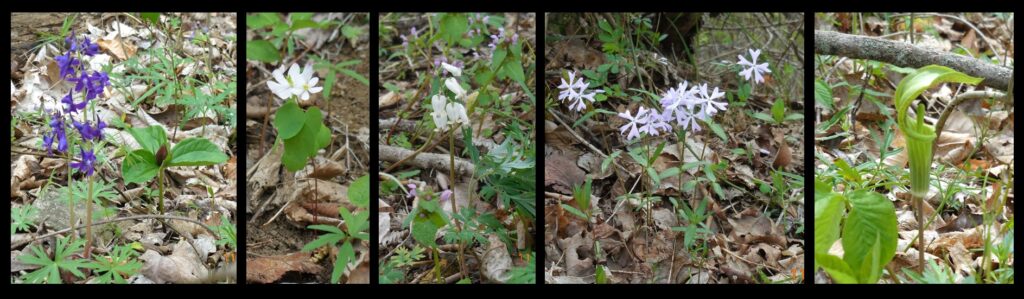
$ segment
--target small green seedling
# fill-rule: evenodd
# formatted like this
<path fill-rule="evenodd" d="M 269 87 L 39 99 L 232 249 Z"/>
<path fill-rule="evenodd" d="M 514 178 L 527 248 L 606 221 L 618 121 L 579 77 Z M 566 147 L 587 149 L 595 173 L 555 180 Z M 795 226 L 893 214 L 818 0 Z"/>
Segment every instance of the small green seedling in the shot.
<path fill-rule="evenodd" d="M 127 130 L 142 148 L 129 153 L 122 164 L 122 174 L 126 183 L 142 183 L 157 177 L 160 195 L 159 208 L 160 212 L 164 214 L 163 196 L 164 192 L 163 183 L 163 173 L 166 168 L 177 166 L 203 166 L 224 163 L 228 158 L 218 147 L 208 140 L 194 137 L 183 140 L 177 144 L 168 152 L 168 141 L 164 130 L 160 125 L 141 128 L 131 128 Z"/>
<path fill-rule="evenodd" d="M 313 107 L 304 112 L 294 100 L 289 100 L 276 112 L 274 125 L 278 132 L 278 138 L 283 140 L 285 150 L 281 161 L 289 171 L 297 171 L 302 169 L 310 158 L 314 157 L 319 150 L 327 147 L 331 140 L 330 130 L 323 123 L 323 116 L 319 108 Z"/>
<path fill-rule="evenodd" d="M 590 202 L 592 181 L 590 178 L 587 178 L 585 184 L 581 187 L 574 187 L 573 197 L 579 209 L 567 204 L 560 204 L 567 211 L 588 222 L 591 222 L 591 206 Z"/>
<path fill-rule="evenodd" d="M 369 213 L 367 209 L 369 198 L 369 175 L 364 175 L 351 184 L 348 190 L 349 199 L 360 210 L 353 214 L 344 206 L 339 206 L 339 213 L 345 222 L 346 230 L 330 225 L 312 225 L 307 228 L 327 232 L 305 246 L 302 250 L 308 252 L 324 246 L 333 245 L 341 243 L 332 274 L 331 283 L 338 283 L 342 275 L 352 262 L 356 262 L 355 252 L 353 243 L 359 241 L 369 241 L 368 226 Z"/>

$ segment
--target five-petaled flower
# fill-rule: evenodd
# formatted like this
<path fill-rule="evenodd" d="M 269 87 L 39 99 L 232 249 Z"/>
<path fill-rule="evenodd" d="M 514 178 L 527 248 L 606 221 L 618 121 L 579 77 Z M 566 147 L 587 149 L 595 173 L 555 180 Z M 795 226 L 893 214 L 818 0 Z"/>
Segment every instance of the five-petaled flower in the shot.
<path fill-rule="evenodd" d="M 744 68 L 739 74 L 749 80 L 751 80 L 752 74 L 756 83 L 764 83 L 763 73 L 772 73 L 768 68 L 768 63 L 757 64 L 757 59 L 761 52 L 761 50 L 748 49 L 752 60 L 748 61 L 742 55 L 738 55 L 739 60 L 738 64 L 744 67 Z"/>
<path fill-rule="evenodd" d="M 577 112 L 586 109 L 586 103 L 584 100 L 590 101 L 591 103 L 595 102 L 595 97 L 597 93 L 603 93 L 604 91 L 600 89 L 596 89 L 590 92 L 586 92 L 590 83 L 584 81 L 582 77 L 576 79 L 576 75 L 575 71 L 568 71 L 569 80 L 567 82 L 564 77 L 561 79 L 561 83 L 558 87 L 559 91 L 558 99 L 561 101 L 569 100 L 570 104 L 569 109 Z"/>
<path fill-rule="evenodd" d="M 284 75 L 286 66 L 282 66 L 271 73 L 274 80 L 268 81 L 267 84 L 271 91 L 277 96 L 282 99 L 288 99 L 293 96 L 297 96 L 302 100 L 308 100 L 312 94 L 319 93 L 324 88 L 316 86 L 320 78 L 314 76 L 312 65 L 307 65 L 300 71 L 299 64 L 295 63 L 288 68 L 288 74 L 286 78 Z"/>

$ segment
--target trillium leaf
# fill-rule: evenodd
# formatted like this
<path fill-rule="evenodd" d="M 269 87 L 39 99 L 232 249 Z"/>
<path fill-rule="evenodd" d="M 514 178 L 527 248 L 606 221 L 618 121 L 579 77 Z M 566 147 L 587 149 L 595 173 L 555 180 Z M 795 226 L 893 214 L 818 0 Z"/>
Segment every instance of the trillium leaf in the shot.
<path fill-rule="evenodd" d="M 301 130 L 304 123 L 305 114 L 295 101 L 289 101 L 279 108 L 275 114 L 274 126 L 278 131 L 278 136 L 282 139 L 289 139 L 293 137 Z"/>
<path fill-rule="evenodd" d="M 228 158 L 217 146 L 208 140 L 201 138 L 194 137 L 188 138 L 177 144 L 171 149 L 171 157 L 167 166 L 191 166 L 212 165 L 224 163 Z"/>
<path fill-rule="evenodd" d="M 144 149 L 140 149 L 132 152 L 127 155 L 122 163 L 122 175 L 126 183 L 142 183 L 150 180 L 157 175 L 159 167 L 156 163 L 155 156 L 150 152 Z"/>
<path fill-rule="evenodd" d="M 161 146 L 167 142 L 167 139 L 165 131 L 162 126 L 151 126 L 147 127 L 137 127 L 128 129 L 129 133 L 143 149 L 153 154 L 157 152 Z"/>

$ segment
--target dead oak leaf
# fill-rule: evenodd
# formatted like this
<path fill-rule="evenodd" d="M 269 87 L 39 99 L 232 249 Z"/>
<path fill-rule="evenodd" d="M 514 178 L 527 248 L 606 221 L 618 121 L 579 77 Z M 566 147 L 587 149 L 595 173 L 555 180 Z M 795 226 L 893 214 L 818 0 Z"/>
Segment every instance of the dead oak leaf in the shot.
<path fill-rule="evenodd" d="M 103 50 L 118 58 L 123 61 L 129 58 L 134 56 L 138 48 L 130 42 L 122 39 L 102 39 L 97 41 L 98 46 Z"/>

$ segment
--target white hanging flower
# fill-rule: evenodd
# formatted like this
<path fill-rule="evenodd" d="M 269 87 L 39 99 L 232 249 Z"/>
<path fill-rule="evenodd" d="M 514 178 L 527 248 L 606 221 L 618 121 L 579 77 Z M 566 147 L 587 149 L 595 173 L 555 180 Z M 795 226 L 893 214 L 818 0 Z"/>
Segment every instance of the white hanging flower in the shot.
<path fill-rule="evenodd" d="M 455 102 L 451 102 L 446 105 L 446 110 L 448 119 L 448 123 L 452 129 L 461 124 L 469 124 L 469 121 L 465 107 L 460 103 Z"/>
<path fill-rule="evenodd" d="M 436 128 L 435 131 L 440 132 L 444 131 L 448 125 L 448 114 L 446 111 L 446 104 L 447 98 L 443 95 L 435 95 L 431 98 L 433 103 L 431 103 L 433 110 L 431 114 Z"/>
<path fill-rule="evenodd" d="M 455 99 L 466 99 L 467 92 L 459 83 L 455 78 L 447 78 L 445 82 L 446 87 L 456 95 Z"/>
<path fill-rule="evenodd" d="M 739 74 L 749 81 L 753 75 L 756 83 L 763 83 L 764 79 L 762 73 L 772 73 L 768 68 L 768 63 L 757 64 L 757 59 L 762 50 L 747 49 L 751 56 L 751 60 L 747 61 L 742 55 L 738 55 L 739 60 L 738 64 L 744 67 L 744 68 Z"/>
<path fill-rule="evenodd" d="M 460 68 L 442 61 L 442 67 L 445 69 L 454 76 L 458 77 L 462 75 L 462 71 Z"/>
<path fill-rule="evenodd" d="M 436 128 L 435 131 L 442 132 L 456 127 L 461 124 L 469 124 L 469 121 L 465 107 L 461 103 L 455 102 L 447 102 L 448 98 L 443 95 L 433 95 L 431 105 L 434 110 L 431 114 Z"/>

